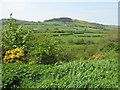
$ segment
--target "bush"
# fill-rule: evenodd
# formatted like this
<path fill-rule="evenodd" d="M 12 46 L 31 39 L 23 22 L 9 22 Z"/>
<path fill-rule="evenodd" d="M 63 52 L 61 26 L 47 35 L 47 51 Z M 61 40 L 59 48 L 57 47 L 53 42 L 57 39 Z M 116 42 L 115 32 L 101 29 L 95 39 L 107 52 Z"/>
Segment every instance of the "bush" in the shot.
<path fill-rule="evenodd" d="M 119 39 L 118 36 L 119 33 L 118 30 L 110 30 L 109 32 L 103 35 L 101 42 L 117 42 L 117 44 L 119 40 L 117 39 Z"/>
<path fill-rule="evenodd" d="M 39 37 L 39 40 L 37 36 L 33 37 L 36 39 L 30 44 L 34 44 L 33 45 L 32 49 L 33 48 L 30 52 L 30 57 L 29 57 L 32 61 L 33 62 L 40 64 L 40 63 L 43 64 L 52 64 L 59 61 L 60 55 L 64 50 L 60 45 L 61 41 L 60 43 L 60 39 L 55 39 L 50 37 L 52 36 L 47 35 L 45 36 L 41 34 Z"/>
<path fill-rule="evenodd" d="M 38 34 L 38 37 L 35 33 L 35 36 L 33 36 L 34 38 L 35 39 L 30 42 L 32 42 L 31 45 L 32 46 L 30 50 L 29 51 L 29 55 L 27 56 L 29 60 L 29 63 L 32 64 L 55 64 L 57 62 L 64 61 L 66 61 L 64 62 L 69 61 L 73 58 L 74 58 L 74 55 L 70 52 L 72 51 L 66 50 L 68 49 L 64 47 L 63 48 L 61 44 L 65 43 L 59 38 L 53 38 L 53 36 L 51 35 Z"/>
<path fill-rule="evenodd" d="M 84 31 L 75 31 L 74 34 L 84 34 Z"/>
<path fill-rule="evenodd" d="M 69 49 L 65 49 L 64 51 L 60 53 L 59 60 L 64 62 L 68 62 L 77 57 L 76 56 L 75 52 L 73 52 L 73 51 Z"/>
<path fill-rule="evenodd" d="M 53 36 L 60 36 L 60 34 L 53 34 Z"/>
<path fill-rule="evenodd" d="M 86 44 L 94 44 L 95 42 L 93 40 L 85 39 L 84 42 Z"/>
<path fill-rule="evenodd" d="M 24 59 L 24 51 L 22 49 L 18 48 L 15 49 L 6 51 L 5 55 L 3 59 L 3 62 L 6 63 L 10 63 L 19 61 L 23 61 Z"/>
<path fill-rule="evenodd" d="M 75 41 L 74 42 L 71 38 L 70 40 L 69 38 L 68 43 L 73 44 L 79 45 L 84 44 L 94 44 L 95 42 L 91 40 L 87 39 L 78 39 Z"/>
<path fill-rule="evenodd" d="M 83 53 L 84 59 L 88 59 L 97 53 L 101 52 L 99 50 L 99 46 L 97 45 L 92 45 L 94 46 L 90 46 L 86 47 L 85 51 Z"/>
<path fill-rule="evenodd" d="M 59 34 L 62 36 L 72 35 L 72 33 L 61 33 L 63 34 Z"/>
<path fill-rule="evenodd" d="M 32 34 L 30 30 L 24 30 L 22 26 L 17 24 L 16 25 L 15 19 L 11 18 L 7 20 L 5 24 L 4 26 L 3 24 L 2 39 L 2 43 L 3 53 L 5 51 L 19 47 L 25 50 L 27 50 L 30 44 L 30 42 L 31 34 Z"/>
<path fill-rule="evenodd" d="M 77 39 L 77 41 L 73 42 L 78 45 L 80 44 L 84 44 L 84 39 Z"/>
<path fill-rule="evenodd" d="M 91 37 L 102 37 L 102 35 L 94 35 Z"/>
<path fill-rule="evenodd" d="M 112 50 L 117 50 L 118 45 L 112 42 L 108 42 L 106 43 L 102 46 L 100 50 L 104 52 L 108 52 Z"/>
<path fill-rule="evenodd" d="M 54 30 L 47 30 L 48 33 L 65 33 L 65 31 L 61 30 L 56 30 L 58 29 Z"/>
<path fill-rule="evenodd" d="M 73 39 L 69 39 L 68 42 L 68 43 L 73 44 L 74 44 L 74 43 Z"/>
<path fill-rule="evenodd" d="M 22 79 L 22 78 L 26 72 L 26 67 L 23 63 L 22 65 L 19 63 L 11 63 L 7 64 L 3 64 L 2 69 L 2 89 L 5 90 L 3 89 L 11 90 L 15 90 L 15 88 L 19 88 L 20 83 Z"/>

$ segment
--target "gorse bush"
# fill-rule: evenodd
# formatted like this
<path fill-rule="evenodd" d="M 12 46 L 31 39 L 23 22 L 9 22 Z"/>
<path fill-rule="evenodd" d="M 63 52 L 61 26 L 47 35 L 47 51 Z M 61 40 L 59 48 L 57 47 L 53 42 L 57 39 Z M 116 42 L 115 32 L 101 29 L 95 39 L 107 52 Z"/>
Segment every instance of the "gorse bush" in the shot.
<path fill-rule="evenodd" d="M 96 54 L 92 56 L 88 59 L 93 60 L 100 60 L 105 58 L 105 56 L 101 54 Z"/>
<path fill-rule="evenodd" d="M 5 55 L 3 59 L 3 62 L 6 63 L 11 63 L 19 61 L 24 61 L 24 51 L 23 50 L 19 48 L 14 48 L 16 49 L 6 51 Z"/>

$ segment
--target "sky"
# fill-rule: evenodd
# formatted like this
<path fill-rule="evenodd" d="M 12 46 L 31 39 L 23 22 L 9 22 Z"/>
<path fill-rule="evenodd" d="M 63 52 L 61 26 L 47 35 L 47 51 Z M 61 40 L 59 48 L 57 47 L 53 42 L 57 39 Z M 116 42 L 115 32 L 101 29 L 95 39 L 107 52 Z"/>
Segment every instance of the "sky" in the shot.
<path fill-rule="evenodd" d="M 2 18 L 9 18 L 10 13 L 12 13 L 14 18 L 22 20 L 35 21 L 42 21 L 54 18 L 65 17 L 69 17 L 75 19 L 83 20 L 93 22 L 109 25 L 117 25 L 118 23 L 118 0 L 83 0 L 48 0 L 2 0 L 2 3 L 0 4 L 0 8 L 1 6 L 2 8 L 0 16 L 0 20 Z"/>

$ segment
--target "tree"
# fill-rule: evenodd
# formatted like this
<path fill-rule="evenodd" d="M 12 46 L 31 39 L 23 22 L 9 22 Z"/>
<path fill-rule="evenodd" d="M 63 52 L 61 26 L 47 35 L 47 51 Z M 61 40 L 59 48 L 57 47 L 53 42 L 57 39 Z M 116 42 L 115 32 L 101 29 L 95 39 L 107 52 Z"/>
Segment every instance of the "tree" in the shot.
<path fill-rule="evenodd" d="M 12 14 L 10 14 L 10 18 L 8 19 L 7 20 L 3 26 L 2 37 L 2 47 L 4 51 L 11 49 L 17 48 L 18 47 L 24 49 L 25 49 L 30 45 L 27 45 L 29 41 L 31 36 L 30 37 L 31 33 L 30 35 L 30 30 L 24 30 L 22 25 L 18 25 L 16 22 L 16 20 L 12 18 Z"/>

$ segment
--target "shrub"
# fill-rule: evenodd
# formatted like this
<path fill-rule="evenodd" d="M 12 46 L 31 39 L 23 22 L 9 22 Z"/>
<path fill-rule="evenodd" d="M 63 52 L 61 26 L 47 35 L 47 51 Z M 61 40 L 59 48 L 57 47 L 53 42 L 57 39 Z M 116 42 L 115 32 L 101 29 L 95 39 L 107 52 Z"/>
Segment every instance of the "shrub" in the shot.
<path fill-rule="evenodd" d="M 14 48 L 16 49 L 6 51 L 5 55 L 3 59 L 3 62 L 6 63 L 12 63 L 18 61 L 23 61 L 24 59 L 24 51 L 23 50 L 19 48 Z"/>
<path fill-rule="evenodd" d="M 63 34 L 59 34 L 62 36 L 72 35 L 72 33 L 61 33 Z"/>
<path fill-rule="evenodd" d="M 118 42 L 118 34 L 119 34 L 118 30 L 110 30 L 110 31 L 103 35 L 101 42 Z"/>
<path fill-rule="evenodd" d="M 21 79 L 24 75 L 26 72 L 26 67 L 23 63 L 22 65 L 19 63 L 10 63 L 8 64 L 3 64 L 2 69 L 2 89 L 5 90 L 3 89 L 11 90 L 15 90 L 15 88 L 19 88 L 20 83 L 22 79 Z"/>
<path fill-rule="evenodd" d="M 95 42 L 91 40 L 87 39 L 85 39 L 84 42 L 86 44 L 94 44 Z"/>
<path fill-rule="evenodd" d="M 102 46 L 100 50 L 104 52 L 108 52 L 112 50 L 117 50 L 118 45 L 112 42 L 108 42 L 106 43 Z"/>
<path fill-rule="evenodd" d="M 73 44 L 74 44 L 74 43 L 73 39 L 69 39 L 68 42 L 68 43 Z"/>
<path fill-rule="evenodd" d="M 47 30 L 48 33 L 65 33 L 65 31 L 61 30 L 56 30 L 58 29 L 54 30 Z"/>
<path fill-rule="evenodd" d="M 84 31 L 77 31 L 75 32 L 73 33 L 75 34 L 84 34 Z"/>
<path fill-rule="evenodd" d="M 85 51 L 83 52 L 84 56 L 83 54 L 84 58 L 84 59 L 88 59 L 97 53 L 101 52 L 99 50 L 99 46 L 97 45 L 92 45 L 94 46 L 90 46 L 86 47 Z"/>
<path fill-rule="evenodd" d="M 69 49 L 65 49 L 64 51 L 60 53 L 59 60 L 63 61 L 64 62 L 68 62 L 75 58 L 76 58 L 76 53 Z"/>
<path fill-rule="evenodd" d="M 31 44 L 32 46 L 30 51 L 29 49 L 29 56 L 28 54 L 29 63 L 32 64 L 53 64 L 60 61 L 70 61 L 73 57 L 74 59 L 74 57 L 73 53 L 75 52 L 71 53 L 71 51 L 67 50 L 68 49 L 64 47 L 63 48 L 61 44 L 65 43 L 59 38 L 53 38 L 52 35 L 48 35 L 48 33 L 45 37 L 44 34 L 40 34 L 37 36 L 38 35 L 33 36 L 34 38 L 34 39 Z"/>
<path fill-rule="evenodd" d="M 118 60 L 119 54 L 119 53 L 114 50 L 112 50 L 108 52 L 101 52 L 104 54 L 105 58 L 109 59 L 114 58 L 117 60 Z"/>
<path fill-rule="evenodd" d="M 94 35 L 91 37 L 102 37 L 102 35 Z"/>
<path fill-rule="evenodd" d="M 53 36 L 59 36 L 61 34 L 53 34 Z"/>
<path fill-rule="evenodd" d="M 30 42 L 31 34 L 32 34 L 30 30 L 24 30 L 22 26 L 23 25 L 18 25 L 15 20 L 16 19 L 11 18 L 7 20 L 5 24 L 4 26 L 3 24 L 2 39 L 2 45 L 3 51 L 5 51 L 19 47 L 25 50 L 27 50 L 30 44 Z"/>
<path fill-rule="evenodd" d="M 77 39 L 77 41 L 73 42 L 78 45 L 80 44 L 84 44 L 84 39 Z"/>
<path fill-rule="evenodd" d="M 73 44 L 78 44 L 76 45 L 85 44 L 94 44 L 95 42 L 91 40 L 87 39 L 78 39 L 75 41 L 74 42 L 71 38 L 70 40 L 69 38 L 68 43 Z"/>
<path fill-rule="evenodd" d="M 50 38 L 52 37 L 48 35 L 45 36 L 41 34 L 39 37 L 39 40 L 37 36 L 33 37 L 35 38 L 35 41 L 32 41 L 33 47 L 31 48 L 33 48 L 31 52 L 30 51 L 30 55 L 31 59 L 34 59 L 31 61 L 39 64 L 41 63 L 42 64 L 52 64 L 59 61 L 60 53 L 61 53 L 65 50 L 60 46 L 60 42 L 61 43 L 59 39 Z"/>

